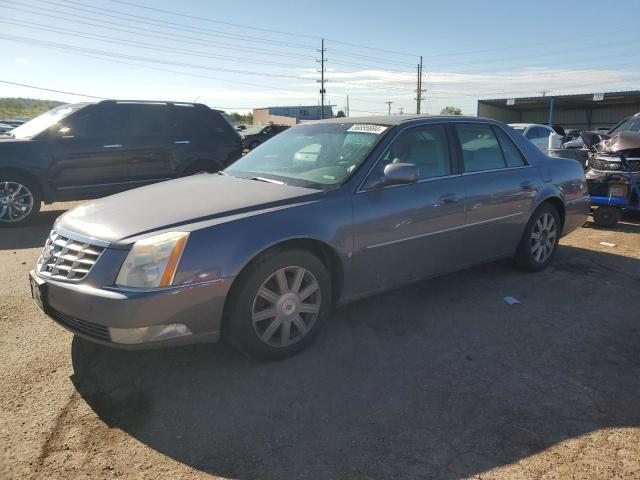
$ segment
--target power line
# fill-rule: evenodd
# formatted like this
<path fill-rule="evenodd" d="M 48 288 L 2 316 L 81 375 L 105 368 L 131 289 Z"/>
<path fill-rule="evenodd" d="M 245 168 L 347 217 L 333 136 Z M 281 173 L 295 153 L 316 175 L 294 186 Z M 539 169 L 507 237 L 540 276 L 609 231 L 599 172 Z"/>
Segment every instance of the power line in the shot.
<path fill-rule="evenodd" d="M 8 81 L 4 80 L 0 80 L 0 83 L 8 84 L 18 86 L 46 91 L 70 95 L 96 99 L 105 100 L 107 97 L 102 97 L 72 92 L 53 89 L 41 87 L 25 84 Z"/>
<path fill-rule="evenodd" d="M 292 79 L 307 80 L 306 78 L 296 76 L 275 74 L 217 67 L 158 59 L 129 55 L 101 50 L 90 49 L 61 43 L 42 41 L 28 37 L 0 34 L 1 39 L 38 46 L 65 51 L 68 49 L 79 52 L 99 55 L 117 58 L 121 58 L 145 62 L 154 63 L 187 68 L 202 69 L 253 76 Z"/>
<path fill-rule="evenodd" d="M 234 62 L 246 64 L 250 63 L 262 65 L 283 67 L 288 68 L 305 68 L 307 66 L 287 64 L 243 58 L 235 56 L 212 54 L 197 51 L 167 47 L 147 43 L 121 39 L 114 37 L 84 32 L 76 30 L 61 28 L 52 28 L 46 25 L 30 22 L 23 22 L 5 18 L 0 18 L 0 22 L 21 26 L 27 28 L 50 31 L 59 34 L 90 39 L 119 44 L 158 51 L 206 58 L 223 59 Z M 23 24 L 31 23 L 33 26 Z"/>
<path fill-rule="evenodd" d="M 143 9 L 184 17 L 195 19 L 202 21 L 217 23 L 243 28 L 257 30 L 285 35 L 295 36 L 305 38 L 313 38 L 318 40 L 322 37 L 304 34 L 262 28 L 251 25 L 246 25 L 216 20 L 210 18 L 190 15 L 170 10 L 160 9 L 123 0 L 109 0 L 113 2 L 137 7 Z M 327 39 L 331 42 L 354 47 L 387 53 L 391 53 L 411 57 L 415 57 L 418 55 L 402 52 L 378 48 L 360 44 L 336 40 L 337 39 Z M 77 3 L 70 0 L 62 0 L 71 3 Z"/>
<path fill-rule="evenodd" d="M 277 56 L 308 59 L 314 58 L 308 55 L 281 51 L 261 49 L 257 47 L 245 48 L 233 43 L 218 42 L 174 33 L 167 33 L 160 31 L 137 26 L 135 27 L 137 31 L 123 29 L 104 26 L 106 25 L 113 25 L 134 28 L 128 25 L 101 19 L 97 20 L 90 17 L 80 15 L 76 15 L 51 9 L 43 8 L 38 11 L 14 7 L 12 5 L 12 10 L 24 12 L 46 17 L 49 19 L 54 18 L 69 22 L 77 23 L 93 27 L 147 37 L 151 37 L 173 41 L 177 38 L 184 39 L 178 41 L 195 45 L 212 46 L 225 48 L 232 47 L 237 50 L 252 53 L 262 53 Z M 93 23 L 77 20 L 77 18 L 98 21 L 102 23 Z M 57 13 L 72 17 L 72 19 L 50 14 Z M 50 12 L 44 14 L 42 11 Z M 1 3 L 5 0 L 0 0 Z"/>

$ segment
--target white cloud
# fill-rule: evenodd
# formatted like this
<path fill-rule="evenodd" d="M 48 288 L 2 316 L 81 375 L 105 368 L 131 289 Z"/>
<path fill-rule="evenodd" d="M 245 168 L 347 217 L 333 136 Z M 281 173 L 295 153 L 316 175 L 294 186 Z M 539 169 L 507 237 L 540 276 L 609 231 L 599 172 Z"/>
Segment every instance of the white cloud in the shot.
<path fill-rule="evenodd" d="M 14 59 L 14 64 L 22 66 L 26 65 L 30 63 L 30 60 L 26 58 L 22 57 L 18 57 Z"/>

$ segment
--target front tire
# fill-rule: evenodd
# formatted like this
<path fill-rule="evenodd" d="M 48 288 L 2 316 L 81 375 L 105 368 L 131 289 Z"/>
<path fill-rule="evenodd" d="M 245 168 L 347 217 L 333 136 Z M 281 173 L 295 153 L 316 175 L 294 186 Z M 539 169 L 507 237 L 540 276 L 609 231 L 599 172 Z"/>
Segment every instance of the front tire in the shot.
<path fill-rule="evenodd" d="M 12 173 L 4 174 L 0 173 L 0 227 L 17 226 L 27 224 L 36 216 L 40 209 L 41 205 L 41 195 L 37 184 L 26 176 Z"/>
<path fill-rule="evenodd" d="M 516 253 L 515 262 L 517 267 L 526 271 L 540 271 L 544 269 L 548 266 L 556 252 L 561 232 L 561 225 L 559 215 L 555 207 L 548 203 L 544 203 L 535 210 L 526 227 Z"/>
<path fill-rule="evenodd" d="M 230 343 L 248 356 L 263 360 L 276 360 L 296 354 L 312 343 L 327 319 L 332 307 L 332 293 L 330 277 L 323 263 L 314 255 L 304 250 L 285 250 L 258 260 L 239 276 L 227 302 L 223 333 Z"/>

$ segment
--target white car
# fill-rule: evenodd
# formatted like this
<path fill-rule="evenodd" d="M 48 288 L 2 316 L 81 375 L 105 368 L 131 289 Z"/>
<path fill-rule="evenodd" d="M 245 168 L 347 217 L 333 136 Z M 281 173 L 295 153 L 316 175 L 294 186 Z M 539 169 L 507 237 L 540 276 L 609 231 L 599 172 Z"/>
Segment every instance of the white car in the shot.
<path fill-rule="evenodd" d="M 519 123 L 508 124 L 517 131 L 522 134 L 538 147 L 543 152 L 547 153 L 550 148 L 562 148 L 562 137 L 550 126 L 539 124 Z"/>

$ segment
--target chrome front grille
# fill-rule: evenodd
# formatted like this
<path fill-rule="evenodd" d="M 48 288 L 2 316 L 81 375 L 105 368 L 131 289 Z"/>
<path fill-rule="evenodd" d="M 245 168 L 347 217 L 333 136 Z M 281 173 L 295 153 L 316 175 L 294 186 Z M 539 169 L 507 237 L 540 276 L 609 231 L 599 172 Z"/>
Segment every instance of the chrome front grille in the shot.
<path fill-rule="evenodd" d="M 99 246 L 65 237 L 52 230 L 37 263 L 37 270 L 40 275 L 53 279 L 78 281 L 85 278 L 105 248 Z"/>

